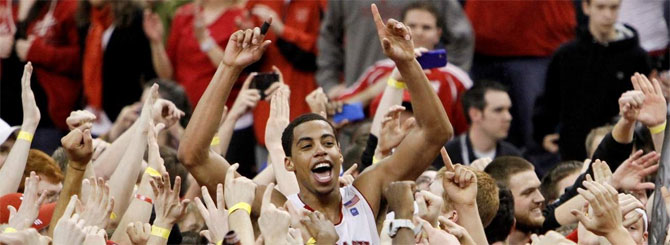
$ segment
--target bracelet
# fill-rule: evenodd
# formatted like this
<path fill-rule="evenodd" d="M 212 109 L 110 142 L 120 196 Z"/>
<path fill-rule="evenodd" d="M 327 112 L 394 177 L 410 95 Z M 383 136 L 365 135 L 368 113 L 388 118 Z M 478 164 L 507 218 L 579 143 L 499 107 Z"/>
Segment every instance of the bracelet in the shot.
<path fill-rule="evenodd" d="M 214 136 L 211 142 L 210 146 L 215 146 L 220 144 L 220 138 L 218 136 Z"/>
<path fill-rule="evenodd" d="M 222 245 L 223 244 L 223 240 L 221 240 L 215 243 L 217 245 Z"/>
<path fill-rule="evenodd" d="M 373 165 L 379 162 L 381 160 L 378 159 L 374 156 L 373 155 L 372 162 Z"/>
<path fill-rule="evenodd" d="M 316 244 L 316 240 L 312 237 L 310 237 L 310 238 L 307 242 L 306 244 L 311 245 L 312 245 Z"/>
<path fill-rule="evenodd" d="M 251 214 L 251 208 L 250 204 L 249 204 L 245 202 L 240 202 L 232 206 L 229 210 L 229 215 L 233 213 L 233 212 L 238 210 L 241 209 L 245 210 L 249 214 Z"/>
<path fill-rule="evenodd" d="M 68 163 L 68 166 L 73 169 L 79 171 L 85 171 L 86 169 L 85 167 L 82 169 L 77 168 L 73 166 L 74 165 Z"/>
<path fill-rule="evenodd" d="M 648 128 L 651 134 L 657 134 L 663 132 L 665 132 L 664 131 L 666 127 L 667 121 L 665 121 L 661 124 L 656 126 L 650 127 Z"/>
<path fill-rule="evenodd" d="M 11 227 L 6 227 L 3 231 L 3 233 L 14 233 L 18 231 L 15 228 Z"/>
<path fill-rule="evenodd" d="M 117 216 L 115 212 L 111 212 L 110 216 L 110 220 L 114 220 L 118 217 Z"/>
<path fill-rule="evenodd" d="M 25 140 L 29 142 L 32 142 L 33 138 L 33 134 L 30 133 L 22 130 L 18 133 L 17 139 L 21 139 Z"/>
<path fill-rule="evenodd" d="M 151 235 L 161 237 L 167 240 L 170 234 L 170 230 L 153 225 L 152 227 L 151 234 Z"/>
<path fill-rule="evenodd" d="M 398 89 L 406 89 L 407 87 L 405 83 L 403 82 L 401 82 L 391 77 L 389 77 L 387 81 L 387 85 Z"/>
<path fill-rule="evenodd" d="M 161 177 L 161 174 L 155 169 L 151 167 L 147 167 L 145 170 L 145 173 L 148 174 L 153 177 Z"/>
<path fill-rule="evenodd" d="M 150 198 L 146 196 L 144 196 L 140 194 L 136 194 L 135 197 L 136 198 L 142 201 L 144 201 L 150 204 L 153 204 L 153 200 Z"/>

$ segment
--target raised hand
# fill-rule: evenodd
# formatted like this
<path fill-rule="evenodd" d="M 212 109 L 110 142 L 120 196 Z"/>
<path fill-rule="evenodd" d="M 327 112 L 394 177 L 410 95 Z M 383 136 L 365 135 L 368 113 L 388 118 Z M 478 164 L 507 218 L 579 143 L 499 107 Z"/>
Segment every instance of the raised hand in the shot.
<path fill-rule="evenodd" d="M 427 221 L 415 216 L 415 219 L 427 234 L 428 244 L 461 244 L 458 240 L 454 235 L 449 233 L 445 231 L 434 227 Z"/>
<path fill-rule="evenodd" d="M 58 221 L 54 230 L 53 241 L 53 245 L 81 244 L 83 243 L 86 234 L 83 231 L 85 221 L 79 218 L 78 214 L 73 214 L 77 200 L 77 195 L 72 195 L 66 208 L 64 213 Z"/>
<path fill-rule="evenodd" d="M 340 187 L 348 186 L 349 185 L 353 184 L 355 178 L 353 177 L 352 173 L 358 168 L 358 164 L 356 163 L 355 163 L 345 171 L 339 179 L 339 183 Z"/>
<path fill-rule="evenodd" d="M 153 123 L 157 124 L 161 123 L 165 125 L 165 128 L 168 128 L 178 122 L 181 117 L 185 115 L 185 113 L 177 108 L 175 104 L 170 101 L 163 99 L 157 99 L 153 105 L 152 112 Z"/>
<path fill-rule="evenodd" d="M 492 159 L 487 157 L 482 157 L 484 158 L 479 158 L 472 162 L 471 162 L 470 166 L 475 169 L 480 171 L 484 171 L 484 170 L 492 161 Z"/>
<path fill-rule="evenodd" d="M 170 229 L 174 223 L 185 215 L 187 206 L 190 200 L 186 199 L 181 202 L 179 196 L 181 185 L 181 179 L 178 175 L 175 179 L 174 189 L 172 189 L 168 173 L 163 173 L 162 178 L 160 179 L 156 178 L 149 180 L 155 197 L 154 204 L 156 215 L 156 220 L 154 224 L 162 228 Z"/>
<path fill-rule="evenodd" d="M 598 159 L 596 159 L 592 166 L 594 178 L 595 181 L 601 183 L 608 183 L 612 185 L 612 178 L 613 174 L 607 163 Z"/>
<path fill-rule="evenodd" d="M 403 61 L 409 61 L 415 59 L 414 48 L 410 29 L 402 23 L 394 19 L 389 19 L 385 25 L 375 4 L 371 4 L 371 9 L 376 26 L 377 31 L 382 47 L 384 54 L 396 62 Z"/>
<path fill-rule="evenodd" d="M 635 90 L 640 91 L 644 94 L 644 100 L 639 111 L 637 118 L 642 124 L 648 127 L 656 126 L 661 124 L 666 120 L 667 106 L 663 93 L 658 80 L 654 79 L 651 83 L 646 76 L 636 73 L 631 79 Z"/>
<path fill-rule="evenodd" d="M 257 222 L 262 235 L 264 238 L 267 244 L 281 244 L 286 242 L 289 230 L 290 217 L 289 212 L 278 209 L 271 201 L 271 195 L 274 189 L 274 184 L 270 183 L 266 188 L 263 197 L 261 209 L 261 215 Z"/>
<path fill-rule="evenodd" d="M 208 230 L 204 231 L 205 236 L 212 244 L 222 240 L 228 231 L 228 212 L 225 208 L 223 189 L 223 185 L 218 183 L 217 188 L 216 205 L 213 201 L 206 186 L 201 186 L 201 191 L 204 201 L 197 197 L 195 199 L 197 207 L 207 226 Z"/>
<path fill-rule="evenodd" d="M 621 212 L 623 216 L 623 221 L 622 223 L 625 228 L 637 222 L 643 215 L 639 212 L 635 210 L 637 209 L 644 210 L 644 206 L 637 198 L 630 194 L 618 193 L 619 201 L 619 205 L 621 209 Z"/>
<path fill-rule="evenodd" d="M 266 145 L 271 146 L 281 146 L 281 139 L 282 133 L 289 123 L 290 109 L 289 100 L 290 92 L 287 86 L 282 86 L 272 97 L 270 104 L 270 111 L 269 118 L 267 122 L 265 134 L 265 139 Z"/>
<path fill-rule="evenodd" d="M 256 185 L 250 180 L 248 178 L 242 177 L 235 178 L 234 174 L 240 165 L 236 163 L 228 168 L 226 175 L 225 184 L 224 199 L 227 207 L 231 207 L 238 203 L 243 202 L 251 205 L 254 199 Z"/>
<path fill-rule="evenodd" d="M 271 42 L 270 40 L 264 40 L 265 35 L 261 34 L 259 26 L 252 29 L 240 30 L 232 34 L 225 49 L 224 53 L 223 64 L 229 66 L 241 69 L 259 60 L 262 55 Z M 272 18 L 266 21 L 272 24 Z"/>
<path fill-rule="evenodd" d="M 586 229 L 600 236 L 608 236 L 623 229 L 624 232 L 626 232 L 622 224 L 622 216 L 618 200 L 618 194 L 616 190 L 608 184 L 603 184 L 593 181 L 584 181 L 584 185 L 587 189 L 578 188 L 578 191 L 581 196 L 586 199 L 593 211 L 593 213 L 589 213 L 588 216 L 582 211 L 576 210 L 572 210 L 571 213 L 579 219 Z"/>
<path fill-rule="evenodd" d="M 418 213 L 419 217 L 429 222 L 433 225 L 437 225 L 438 217 L 442 209 L 444 203 L 443 198 L 432 193 L 424 190 L 425 191 L 420 191 L 415 194 L 415 199 L 418 206 Z"/>
<path fill-rule="evenodd" d="M 312 237 L 315 239 L 318 244 L 336 244 L 339 239 L 339 237 L 332 222 L 326 218 L 323 214 L 318 211 L 310 212 L 306 217 L 301 220 L 302 224 L 306 227 Z"/>
<path fill-rule="evenodd" d="M 83 181 L 82 189 L 88 189 L 88 197 L 85 203 L 77 202 L 77 212 L 81 218 L 85 220 L 85 226 L 96 226 L 105 229 L 109 223 L 114 205 L 114 199 L 110 194 L 109 187 L 105 182 L 103 178 L 90 178 Z"/>
<path fill-rule="evenodd" d="M 79 110 L 75 111 L 72 111 L 70 115 L 66 120 L 66 124 L 67 124 L 70 130 L 72 130 L 76 128 L 78 128 L 83 131 L 87 129 L 91 129 L 92 125 L 96 120 L 96 116 L 92 113 L 84 110 Z"/>
<path fill-rule="evenodd" d="M 38 193 L 38 186 L 40 179 L 32 170 L 30 176 L 25 178 L 25 185 L 22 203 L 17 211 L 12 205 L 8 205 L 9 211 L 9 221 L 8 219 L 9 226 L 17 230 L 23 230 L 30 227 L 38 216 L 39 212 L 39 208 L 45 199 L 45 192 Z"/>
<path fill-rule="evenodd" d="M 239 93 L 235 101 L 228 114 L 231 118 L 238 119 L 246 113 L 250 111 L 255 108 L 258 102 L 261 98 L 260 91 L 256 89 L 250 89 L 250 84 L 253 79 L 257 73 L 251 73 L 244 82 L 242 88 Z"/>
<path fill-rule="evenodd" d="M 162 22 L 158 14 L 152 12 L 148 9 L 145 9 L 143 19 L 143 29 L 145 34 L 149 40 L 154 43 L 162 43 L 164 34 L 164 27 Z"/>
<path fill-rule="evenodd" d="M 380 133 L 378 147 L 379 151 L 384 155 L 390 154 L 391 150 L 399 145 L 412 128 L 415 126 L 415 119 L 411 117 L 404 121 L 401 126 L 400 119 L 400 115 L 405 109 L 405 107 L 397 105 L 393 105 L 385 115 L 382 123 L 382 127 Z"/>
<path fill-rule="evenodd" d="M 83 230 L 85 234 L 85 238 L 83 242 L 83 245 L 97 245 L 106 244 L 105 235 L 106 235 L 106 231 L 96 226 L 88 226 L 83 229 Z"/>
<path fill-rule="evenodd" d="M 41 116 L 39 108 L 37 107 L 34 94 L 31 88 L 31 77 L 33 69 L 31 62 L 28 62 L 24 67 L 23 75 L 21 81 L 22 93 L 21 91 L 22 100 L 23 116 L 22 129 L 26 131 L 30 130 L 34 131 L 37 127 L 39 123 Z"/>
<path fill-rule="evenodd" d="M 637 121 L 638 116 L 645 99 L 645 95 L 642 91 L 635 90 L 631 91 L 624 92 L 618 100 L 619 104 L 620 116 L 621 114 L 622 118 L 629 122 L 633 122 Z"/>
<path fill-rule="evenodd" d="M 82 131 L 76 128 L 62 138 L 61 141 L 62 146 L 65 150 L 69 160 L 72 167 L 78 170 L 84 170 L 92 157 L 93 151 L 92 142 L 92 138 L 90 130 Z"/>
<path fill-rule="evenodd" d="M 387 200 L 390 210 L 395 212 L 396 219 L 411 219 L 413 213 L 414 203 L 413 193 L 415 192 L 416 188 L 416 184 L 412 181 L 396 181 L 390 183 L 385 189 L 383 193 L 385 199 Z"/>
<path fill-rule="evenodd" d="M 166 173 L 167 171 L 164 165 L 164 161 L 160 155 L 159 146 L 157 141 L 157 137 L 160 131 L 164 128 L 164 124 L 160 123 L 157 125 L 153 126 L 153 123 L 150 123 L 152 126 L 147 134 L 148 152 L 148 163 L 149 167 L 153 168 L 161 173 Z"/>
<path fill-rule="evenodd" d="M 147 244 L 151 231 L 151 225 L 148 223 L 143 223 L 139 221 L 137 221 L 133 223 L 129 223 L 127 227 L 126 228 L 126 232 L 128 235 L 130 240 L 133 245 L 143 245 Z"/>
<path fill-rule="evenodd" d="M 453 204 L 462 205 L 476 205 L 477 183 L 477 179 L 475 174 L 470 170 L 459 164 L 453 166 L 444 147 L 441 150 L 442 157 L 447 169 L 443 179 L 443 187 L 447 195 Z"/>
<path fill-rule="evenodd" d="M 310 108 L 310 112 L 318 114 L 327 112 L 326 111 L 326 106 L 328 103 L 328 98 L 324 91 L 323 92 L 323 88 L 319 87 L 308 94 L 305 99 L 306 102 Z"/>
<path fill-rule="evenodd" d="M 475 243 L 473 239 L 467 230 L 463 227 L 450 220 L 443 216 L 439 216 L 438 219 L 440 223 L 440 228 L 448 233 L 453 235 L 459 240 L 461 244 L 466 245 L 470 244 L 474 245 Z"/>
<path fill-rule="evenodd" d="M 615 189 L 630 190 L 639 190 L 652 189 L 654 188 L 654 184 L 650 182 L 642 182 L 646 176 L 656 171 L 659 168 L 658 161 L 661 155 L 653 151 L 642 156 L 643 152 L 644 151 L 640 150 L 634 153 L 617 168 L 613 174 L 611 180 L 611 184 Z"/>

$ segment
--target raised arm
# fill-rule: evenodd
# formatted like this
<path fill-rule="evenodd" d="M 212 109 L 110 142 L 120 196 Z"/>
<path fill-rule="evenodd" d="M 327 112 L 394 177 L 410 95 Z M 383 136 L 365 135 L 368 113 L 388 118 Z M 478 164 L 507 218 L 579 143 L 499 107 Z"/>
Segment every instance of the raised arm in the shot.
<path fill-rule="evenodd" d="M 16 192 L 21 182 L 33 136 L 40 121 L 40 112 L 36 104 L 34 95 L 31 89 L 30 84 L 31 76 L 33 68 L 29 61 L 24 67 L 23 77 L 21 81 L 22 93 L 21 91 L 23 112 L 23 119 L 20 131 L 16 141 L 9 153 L 5 162 L 0 170 L 0 177 L 3 181 L 0 185 L 0 195 Z"/>
<path fill-rule="evenodd" d="M 365 171 L 357 178 L 354 184 L 370 203 L 374 213 L 378 211 L 384 186 L 393 181 L 402 180 L 414 180 L 432 163 L 442 146 L 454 133 L 445 111 L 415 57 L 411 35 L 408 27 L 398 21 L 390 19 L 385 25 L 374 3 L 372 9 L 373 14 L 384 53 L 395 62 L 397 67 L 405 81 L 411 95 L 416 123 L 414 128 L 405 138 L 392 156 L 384 160 Z"/>
<path fill-rule="evenodd" d="M 143 26 L 145 34 L 150 42 L 152 60 L 155 71 L 160 78 L 170 79 L 173 75 L 173 69 L 163 42 L 164 32 L 164 27 L 162 22 L 157 13 L 153 13 L 147 9 L 144 12 Z"/>
<path fill-rule="evenodd" d="M 285 155 L 281 142 L 281 134 L 289 123 L 289 116 L 290 112 L 289 101 L 289 94 L 290 92 L 287 86 L 283 85 L 279 90 L 272 98 L 269 118 L 267 122 L 265 137 L 266 146 L 269 153 L 270 160 L 277 183 L 280 192 L 286 196 L 300 192 L 295 173 L 287 171 L 284 165 Z"/>

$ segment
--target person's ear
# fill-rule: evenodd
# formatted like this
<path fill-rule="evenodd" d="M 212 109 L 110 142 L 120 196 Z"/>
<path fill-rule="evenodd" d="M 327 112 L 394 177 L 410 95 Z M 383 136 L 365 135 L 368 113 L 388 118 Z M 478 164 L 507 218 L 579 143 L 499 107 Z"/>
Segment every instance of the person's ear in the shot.
<path fill-rule="evenodd" d="M 437 35 L 439 39 L 442 35 L 442 28 L 439 28 L 438 26 L 437 31 Z"/>
<path fill-rule="evenodd" d="M 590 1 L 591 0 L 583 0 L 582 3 L 582 9 L 583 13 L 587 16 L 591 16 L 590 15 L 589 3 L 586 3 Z"/>
<path fill-rule="evenodd" d="M 483 112 L 480 110 L 474 107 L 470 107 L 467 112 L 471 120 L 471 122 L 473 122 L 481 120 Z"/>
<path fill-rule="evenodd" d="M 295 167 L 293 161 L 292 163 L 291 157 L 285 157 L 284 161 L 285 167 L 286 170 L 290 172 L 295 172 Z"/>
<path fill-rule="evenodd" d="M 647 244 L 648 242 L 648 232 L 645 231 L 643 234 L 643 244 Z"/>

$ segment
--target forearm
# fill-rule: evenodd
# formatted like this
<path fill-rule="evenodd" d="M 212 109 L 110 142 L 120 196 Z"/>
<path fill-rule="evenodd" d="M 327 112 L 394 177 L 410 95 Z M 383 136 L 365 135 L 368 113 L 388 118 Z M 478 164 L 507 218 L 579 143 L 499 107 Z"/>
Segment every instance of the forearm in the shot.
<path fill-rule="evenodd" d="M 224 55 L 224 51 L 221 47 L 216 44 L 214 40 L 209 37 L 212 43 L 212 47 L 207 51 L 205 53 L 209 59 L 213 66 L 219 66 L 220 63 L 223 59 Z M 202 40 L 198 40 L 198 43 L 201 44 L 206 41 L 203 38 Z"/>
<path fill-rule="evenodd" d="M 572 224 L 578 222 L 578 220 L 575 216 L 570 213 L 572 209 L 581 210 L 585 203 L 586 205 L 586 201 L 581 195 L 577 195 L 555 209 L 554 213 L 556 220 L 561 225 L 567 225 Z"/>
<path fill-rule="evenodd" d="M 618 120 L 614 127 L 612 131 L 612 135 L 616 142 L 621 143 L 628 143 L 632 142 L 634 133 L 635 123 L 634 121 L 629 121 L 622 118 Z"/>
<path fill-rule="evenodd" d="M 150 235 L 146 245 L 163 245 L 167 244 L 168 240 L 169 239 L 153 235 Z M 153 226 L 169 230 L 171 230 L 174 224 L 172 224 L 168 222 L 163 221 L 162 219 L 157 217 L 153 224 Z"/>
<path fill-rule="evenodd" d="M 199 102 L 200 105 L 208 105 L 206 106 L 197 106 L 184 133 L 179 149 L 180 160 L 186 165 L 195 165 L 205 160 L 209 155 L 208 151 L 212 138 L 218 129 L 218 122 L 211 118 L 221 118 L 224 107 L 234 83 L 238 78 L 241 68 L 227 66 L 221 63 Z"/>
<path fill-rule="evenodd" d="M 27 161 L 31 144 L 31 142 L 24 139 L 17 138 L 8 155 L 3 166 L 0 169 L 0 177 L 3 181 L 0 185 L 0 196 L 7 194 L 16 192 L 20 185 Z M 21 128 L 21 131 L 34 135 L 36 130 L 36 126 L 24 124 Z"/>
<path fill-rule="evenodd" d="M 171 79 L 173 74 L 172 66 L 164 46 L 162 42 L 151 42 L 151 52 L 153 65 L 157 75 L 161 78 L 166 79 Z"/>
<path fill-rule="evenodd" d="M 425 140 L 438 140 L 440 145 L 444 144 L 443 139 L 448 139 L 452 137 L 453 133 L 453 129 L 442 105 L 434 90 L 430 84 L 419 64 L 415 59 L 402 62 L 396 62 L 396 65 L 406 83 L 412 99 L 414 117 L 416 118 L 416 126 L 424 130 L 425 135 L 438 136 L 440 137 L 429 137 Z"/>
<path fill-rule="evenodd" d="M 123 216 L 130 202 L 130 198 L 133 191 L 133 188 L 137 181 L 137 178 L 141 170 L 141 164 L 145 149 L 147 145 L 147 141 L 145 136 L 138 128 L 137 132 L 132 138 L 127 150 L 121 159 L 121 163 L 109 179 L 110 193 L 115 200 L 114 211 L 119 217 Z"/>
<path fill-rule="evenodd" d="M 403 89 L 396 88 L 392 86 L 385 86 L 385 88 L 382 97 L 375 113 L 371 127 L 371 134 L 378 137 L 380 135 L 382 122 L 387 111 L 394 105 L 400 105 L 402 102 L 402 98 L 404 91 Z"/>
<path fill-rule="evenodd" d="M 63 214 L 72 195 L 79 194 L 81 190 L 82 181 L 84 176 L 84 169 L 75 169 L 73 166 L 74 163 L 71 160 L 68 164 L 62 189 L 51 219 L 51 224 L 56 224 Z M 49 236 L 53 237 L 53 232 L 56 225 L 50 225 L 48 232 Z"/>
<path fill-rule="evenodd" d="M 345 101 L 346 103 L 350 103 L 361 102 L 363 106 L 368 106 L 371 102 L 373 100 L 381 93 L 384 92 L 385 88 L 387 87 L 385 82 L 387 78 L 382 78 L 382 79 L 358 94 L 353 96 Z"/>
<path fill-rule="evenodd" d="M 396 235 L 392 240 L 392 244 L 400 244 L 398 245 L 407 244 L 413 244 L 415 243 L 415 239 L 413 231 L 408 228 L 402 228 L 397 231 Z"/>
<path fill-rule="evenodd" d="M 621 226 L 614 232 L 605 236 L 608 241 L 613 245 L 635 244 L 635 242 L 630 235 L 626 229 L 622 226 Z"/>
<path fill-rule="evenodd" d="M 240 244 L 245 245 L 249 245 L 254 244 L 255 240 L 254 236 L 253 227 L 251 222 L 250 215 L 246 211 L 242 210 L 237 210 L 228 216 L 230 230 L 234 230 L 237 233 L 240 240 Z"/>
<path fill-rule="evenodd" d="M 274 168 L 272 164 L 268 164 L 266 168 L 261 171 L 262 172 L 258 174 L 251 180 L 257 185 L 268 185 L 271 183 L 275 182 L 275 177 L 273 168 Z"/>
<path fill-rule="evenodd" d="M 282 148 L 276 145 L 268 145 L 268 149 L 270 158 L 270 163 L 272 164 L 273 168 L 274 175 L 280 192 L 286 196 L 290 196 L 291 195 L 299 192 L 299 188 L 298 184 L 297 179 L 294 173 L 287 171 L 284 165 L 284 160 L 285 156 L 284 152 Z"/>
<path fill-rule="evenodd" d="M 662 151 L 662 149 L 664 138 L 665 132 L 663 131 L 661 132 L 656 134 L 652 134 L 652 139 L 654 146 L 655 151 L 660 152 Z"/>
<path fill-rule="evenodd" d="M 458 224 L 467 230 L 472 238 L 476 244 L 488 244 L 481 219 L 477 218 L 481 216 L 479 216 L 477 205 L 454 205 L 456 210 L 461 218 L 458 219 Z M 469 217 L 476 217 L 474 218 L 467 218 Z"/>
<path fill-rule="evenodd" d="M 108 148 L 99 156 L 94 163 L 95 176 L 101 177 L 105 179 L 109 179 L 114 172 L 118 166 L 121 159 L 128 148 L 130 144 L 131 139 L 137 130 L 138 126 L 137 120 L 128 130 L 126 130 L 123 134 L 110 144 Z"/>
<path fill-rule="evenodd" d="M 145 223 L 149 222 L 152 211 L 152 204 L 140 199 L 133 198 L 128 207 L 127 211 L 118 223 L 117 228 L 113 234 L 111 240 L 118 242 L 120 244 L 128 244 L 130 241 L 124 227 L 131 223 L 138 221 Z M 152 189 L 149 183 L 150 175 L 146 173 L 143 176 L 137 192 L 138 194 L 155 200 Z"/>

